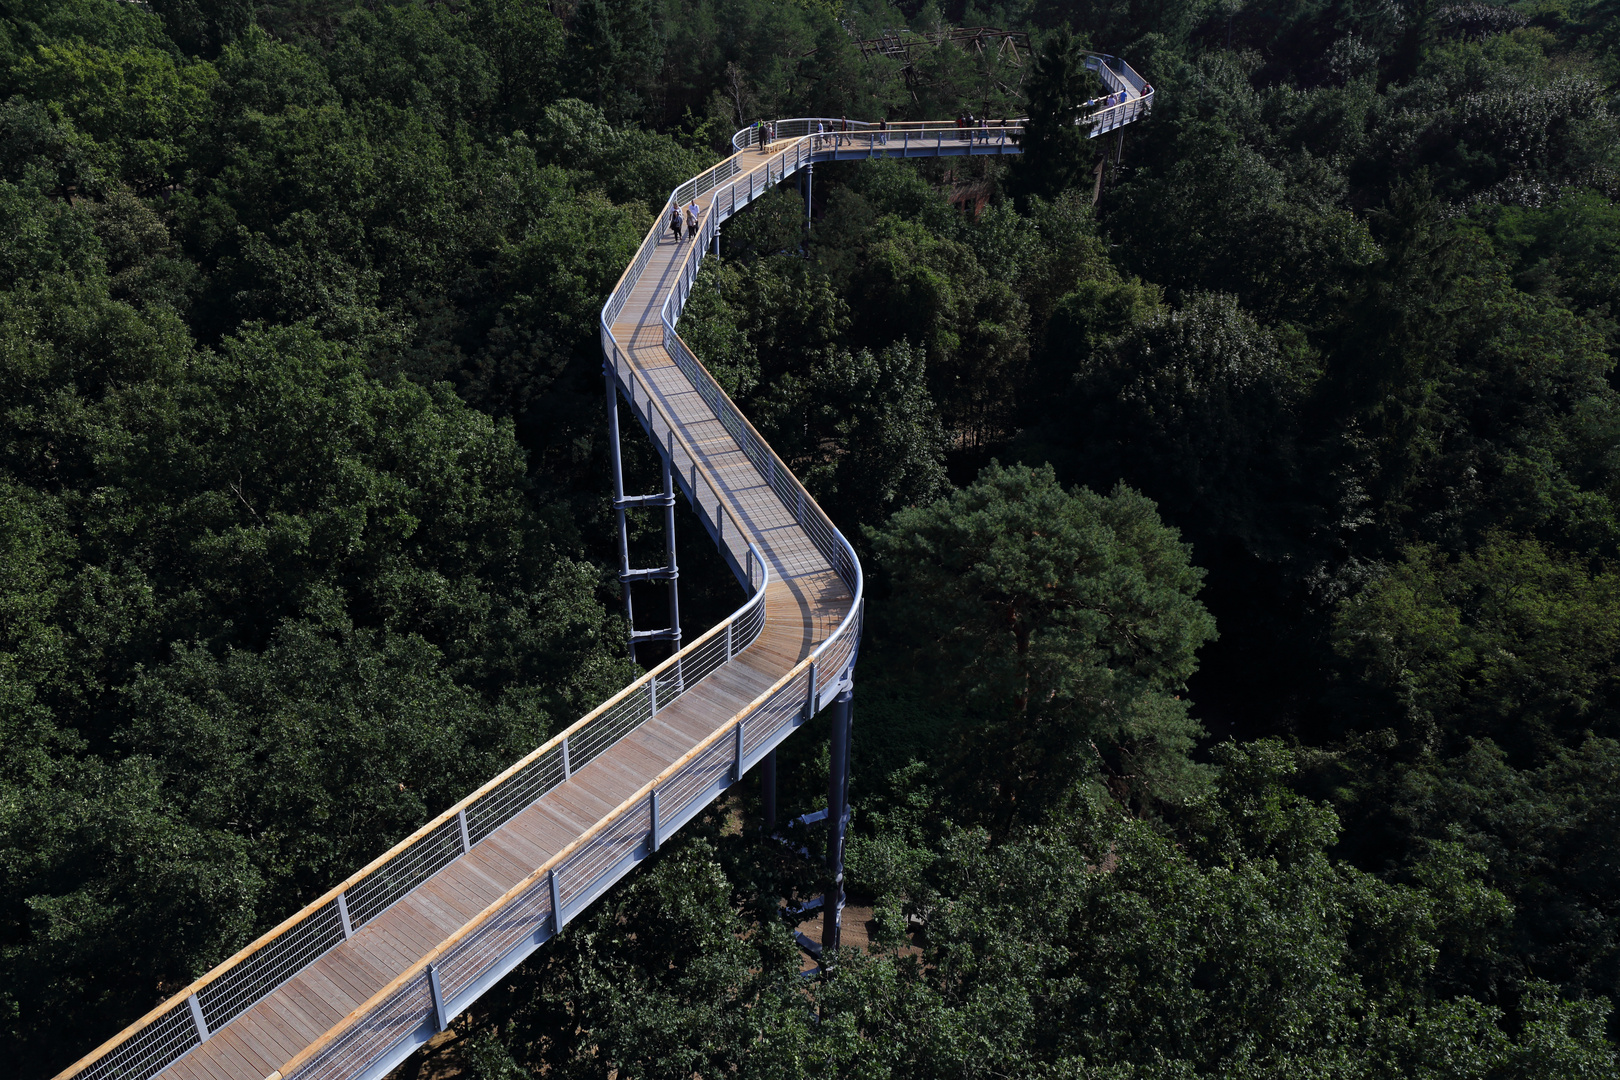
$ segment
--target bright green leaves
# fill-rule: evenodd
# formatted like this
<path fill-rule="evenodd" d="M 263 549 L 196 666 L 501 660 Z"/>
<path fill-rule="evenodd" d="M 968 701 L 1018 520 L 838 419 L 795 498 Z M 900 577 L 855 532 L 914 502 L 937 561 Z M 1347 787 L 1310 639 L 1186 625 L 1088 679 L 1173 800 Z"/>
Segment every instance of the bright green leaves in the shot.
<path fill-rule="evenodd" d="M 1050 469 L 990 467 L 975 484 L 938 503 L 902 511 L 870 538 L 893 590 L 886 636 L 891 634 L 922 684 L 965 705 L 983 730 L 968 733 L 970 786 L 984 789 L 992 816 L 1036 817 L 1077 780 L 1097 777 L 1099 768 L 1112 771 L 1124 794 L 1176 799 L 1196 787 L 1195 771 L 1184 758 L 1199 730 L 1176 693 L 1196 667 L 1195 650 L 1214 635 L 1214 622 L 1195 597 L 1202 576 L 1174 532 L 1161 524 L 1152 503 L 1123 487 L 1108 497 L 1061 488 Z"/>
<path fill-rule="evenodd" d="M 23 94 L 50 103 L 58 115 L 96 140 L 99 166 L 107 176 L 148 192 L 180 178 L 175 174 L 211 114 L 211 93 L 219 78 L 210 64 L 182 64 L 168 53 L 142 47 L 116 52 L 94 45 L 45 45 L 19 63 L 14 76 Z"/>

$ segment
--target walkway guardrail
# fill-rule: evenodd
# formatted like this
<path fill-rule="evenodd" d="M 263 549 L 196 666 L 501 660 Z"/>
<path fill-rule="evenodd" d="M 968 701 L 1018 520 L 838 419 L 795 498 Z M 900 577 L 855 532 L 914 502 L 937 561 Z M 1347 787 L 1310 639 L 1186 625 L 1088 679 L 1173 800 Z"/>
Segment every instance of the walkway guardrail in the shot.
<path fill-rule="evenodd" d="M 1107 92 L 1091 110 L 1076 119 L 1076 124 L 1091 126 L 1090 137 L 1095 137 L 1146 116 L 1151 112 L 1154 94 L 1152 87 L 1122 59 L 1108 54 L 1085 53 L 1085 66 L 1098 74 Z M 869 137 L 884 136 L 904 139 L 907 133 L 930 131 L 950 132 L 954 126 L 932 121 L 896 121 L 876 122 L 851 120 L 846 117 L 811 117 L 772 120 L 768 143 L 820 133 L 827 139 L 847 139 L 856 135 L 865 143 Z M 953 129 L 962 132 L 979 132 L 1021 129 L 1028 117 L 979 119 L 973 125 Z M 759 150 L 764 133 L 751 124 L 734 133 L 730 143 L 735 151 Z"/>
<path fill-rule="evenodd" d="M 669 704 L 750 645 L 763 629 L 769 566 L 753 548 L 746 567 L 753 594 L 735 613 L 697 640 L 650 671 L 321 897 L 265 934 L 59 1075 L 87 1080 L 149 1080 L 329 950 L 352 936 L 398 901 Z"/>

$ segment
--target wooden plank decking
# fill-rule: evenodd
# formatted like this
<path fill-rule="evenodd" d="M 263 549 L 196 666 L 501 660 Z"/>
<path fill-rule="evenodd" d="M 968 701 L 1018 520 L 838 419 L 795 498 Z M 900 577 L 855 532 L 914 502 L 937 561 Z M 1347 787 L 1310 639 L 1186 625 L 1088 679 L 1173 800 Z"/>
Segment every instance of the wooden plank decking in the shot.
<path fill-rule="evenodd" d="M 467 924 L 503 894 L 615 810 L 642 787 L 757 700 L 832 633 L 851 607 L 851 592 L 771 490 L 665 351 L 659 311 L 689 244 L 677 244 L 665 233 L 613 328 L 641 379 L 747 535 L 724 538 L 740 563 L 751 540 L 771 569 L 764 629 L 755 643 L 459 858 L 158 1075 L 175 1080 L 265 1080 Z M 761 172 L 770 156 L 754 150 L 737 155 L 746 168 Z"/>

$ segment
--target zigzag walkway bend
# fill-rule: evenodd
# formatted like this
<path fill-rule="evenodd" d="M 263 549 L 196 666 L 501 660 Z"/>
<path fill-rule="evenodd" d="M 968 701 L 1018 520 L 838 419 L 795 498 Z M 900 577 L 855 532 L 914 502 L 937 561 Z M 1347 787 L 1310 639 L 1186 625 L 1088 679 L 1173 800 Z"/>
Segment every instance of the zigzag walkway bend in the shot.
<path fill-rule="evenodd" d="M 814 119 L 779 122 L 769 147 L 748 147 L 678 188 L 603 309 L 601 332 L 615 446 L 620 397 L 661 452 L 665 490 L 652 496 L 618 496 L 618 506 L 671 505 L 676 491 L 688 499 L 749 597 L 733 615 L 373 862 L 63 1072 L 57 1080 L 374 1080 L 394 1068 L 752 767 L 773 764 L 773 748 L 822 708 L 833 705 L 835 782 L 828 794 L 835 855 L 824 939 L 836 944 L 843 800 L 837 773 L 846 777 L 851 681 L 862 616 L 862 571 L 851 547 L 674 332 L 700 261 L 723 220 L 801 169 L 836 158 L 1017 153 L 1018 125 L 965 132 L 953 124 L 877 127 Z M 1134 72 L 1114 58 L 1097 60 L 1105 83 L 1122 98 L 1088 119 L 1096 134 L 1146 114 L 1153 96 Z M 697 239 L 677 244 L 667 237 L 667 209 L 696 200 L 703 215 Z M 671 581 L 673 567 L 633 572 L 625 563 L 626 592 L 637 581 Z"/>

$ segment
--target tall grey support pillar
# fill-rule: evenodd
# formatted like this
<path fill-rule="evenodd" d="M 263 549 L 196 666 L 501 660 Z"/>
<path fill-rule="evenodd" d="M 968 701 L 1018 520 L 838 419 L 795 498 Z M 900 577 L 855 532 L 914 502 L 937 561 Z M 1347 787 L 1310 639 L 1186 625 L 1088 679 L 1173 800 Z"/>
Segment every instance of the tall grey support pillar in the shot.
<path fill-rule="evenodd" d="M 675 494 L 673 478 L 673 434 L 672 443 L 667 453 L 662 456 L 663 497 L 665 509 L 666 547 L 666 564 L 663 570 L 667 576 L 670 629 L 669 634 L 672 652 L 679 652 L 681 645 L 681 625 L 679 615 L 678 590 L 678 572 L 675 533 Z M 678 660 L 676 674 L 679 681 L 681 674 Z"/>
<path fill-rule="evenodd" d="M 839 947 L 841 915 L 844 904 L 844 855 L 848 815 L 848 792 L 851 736 L 852 732 L 852 688 L 846 684 L 836 697 L 830 712 L 830 762 L 828 800 L 828 863 L 829 877 L 824 899 L 825 909 L 822 940 L 823 956 Z"/>
<path fill-rule="evenodd" d="M 633 631 L 628 647 L 631 660 L 635 659 L 634 619 L 632 593 L 629 577 L 628 539 L 621 452 L 621 444 L 616 381 L 612 369 L 604 363 L 609 427 L 609 444 L 612 466 L 613 491 L 619 538 L 619 573 L 627 622 Z"/>
<path fill-rule="evenodd" d="M 806 166 L 806 214 L 807 228 L 811 226 L 813 213 L 813 162 Z"/>
<path fill-rule="evenodd" d="M 626 617 L 630 627 L 629 656 L 635 661 L 637 643 L 650 640 L 669 640 L 676 651 L 680 648 L 681 637 L 678 603 L 678 571 L 675 546 L 675 494 L 673 476 L 673 432 L 669 447 L 659 446 L 663 481 L 661 493 L 630 497 L 624 494 L 617 386 L 612 367 L 605 365 L 609 428 L 609 441 L 613 475 L 614 504 L 619 532 L 619 578 L 623 591 Z M 665 566 L 646 569 L 630 569 L 626 510 L 633 507 L 648 507 L 661 506 L 665 509 L 666 544 Z M 634 622 L 633 583 L 666 581 L 669 591 L 670 627 L 658 630 L 636 630 Z M 676 679 L 682 678 L 677 664 Z"/>
<path fill-rule="evenodd" d="M 762 788 L 763 831 L 768 835 L 775 831 L 777 820 L 777 765 L 776 752 L 773 748 L 763 759 L 761 770 Z"/>

